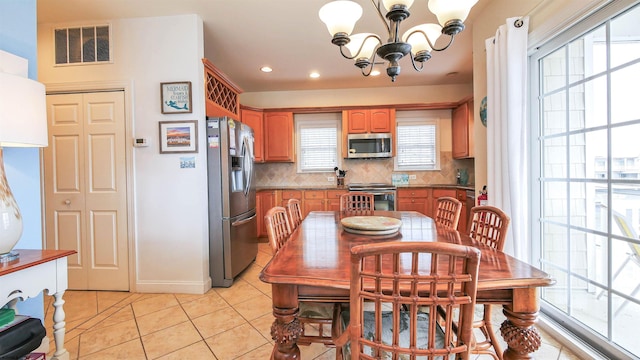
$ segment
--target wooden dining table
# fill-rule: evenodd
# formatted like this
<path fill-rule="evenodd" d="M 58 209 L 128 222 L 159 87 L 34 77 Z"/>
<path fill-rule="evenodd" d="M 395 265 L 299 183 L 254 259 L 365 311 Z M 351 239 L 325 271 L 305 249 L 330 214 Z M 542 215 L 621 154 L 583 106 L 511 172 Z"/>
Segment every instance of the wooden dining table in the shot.
<path fill-rule="evenodd" d="M 350 248 L 355 245 L 391 241 L 416 241 L 456 243 L 475 247 L 481 250 L 481 259 L 478 282 L 477 304 L 501 304 L 506 318 L 499 329 L 508 346 L 504 353 L 504 359 L 533 359 L 532 355 L 541 345 L 540 335 L 535 327 L 539 309 L 539 288 L 555 284 L 554 279 L 548 274 L 525 262 L 472 240 L 468 235 L 438 227 L 432 219 L 418 212 L 410 211 L 375 211 L 372 215 L 399 219 L 402 223 L 397 233 L 382 235 L 356 234 L 345 230 L 340 220 L 349 214 L 329 211 L 313 211 L 307 216 L 285 244 L 264 268 L 260 275 L 261 280 L 272 285 L 273 314 L 275 319 L 270 330 L 274 343 L 273 359 L 300 359 L 300 351 L 297 345 L 297 339 L 302 330 L 298 317 L 298 301 L 348 302 L 350 282 Z"/>

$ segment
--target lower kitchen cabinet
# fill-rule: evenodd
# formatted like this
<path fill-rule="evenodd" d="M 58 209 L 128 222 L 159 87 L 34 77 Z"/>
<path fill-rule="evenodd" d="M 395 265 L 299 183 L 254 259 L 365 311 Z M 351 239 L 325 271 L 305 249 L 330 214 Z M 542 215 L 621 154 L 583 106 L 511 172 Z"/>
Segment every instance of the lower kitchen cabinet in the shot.
<path fill-rule="evenodd" d="M 325 190 L 305 190 L 303 197 L 304 197 L 303 204 L 303 217 L 305 217 L 312 211 L 325 211 Z"/>
<path fill-rule="evenodd" d="M 258 233 L 258 237 L 267 237 L 267 232 L 264 217 L 269 210 L 276 205 L 276 190 L 262 190 L 256 192 L 256 210 Z"/>
<path fill-rule="evenodd" d="M 280 197 L 278 197 L 282 200 L 280 202 L 281 206 L 286 208 L 289 199 L 296 199 L 301 201 L 302 203 L 302 191 L 300 190 L 281 190 L 280 193 Z"/>
<path fill-rule="evenodd" d="M 349 191 L 345 190 L 327 190 L 326 193 L 326 197 L 325 210 L 328 211 L 340 211 L 340 199 L 341 195 L 345 194 Z"/>
<path fill-rule="evenodd" d="M 340 211 L 340 197 L 342 194 L 347 193 L 347 190 L 305 190 L 303 196 L 304 198 L 302 203 L 303 209 L 303 217 L 305 217 L 312 211 Z"/>
<path fill-rule="evenodd" d="M 428 188 L 397 188 L 397 211 L 416 211 L 431 217 L 431 206 L 429 192 L 430 192 Z"/>

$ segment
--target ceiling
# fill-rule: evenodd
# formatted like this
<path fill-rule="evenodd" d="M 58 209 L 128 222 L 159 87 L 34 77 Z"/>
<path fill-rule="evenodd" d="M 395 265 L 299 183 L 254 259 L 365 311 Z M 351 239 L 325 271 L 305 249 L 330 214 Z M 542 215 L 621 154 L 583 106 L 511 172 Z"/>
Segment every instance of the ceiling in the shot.
<path fill-rule="evenodd" d="M 408 57 L 400 61 L 402 72 L 393 84 L 381 65 L 381 75 L 376 77 L 364 77 L 351 61 L 340 56 L 339 48 L 331 43 L 331 36 L 318 16 L 318 9 L 331 0 L 179 0 L 37 0 L 37 15 L 39 23 L 65 23 L 69 22 L 87 24 L 100 20 L 140 17 L 152 17 L 185 14 L 198 14 L 204 22 L 204 55 L 245 92 L 410 86 L 472 83 L 472 24 L 478 13 L 490 0 L 480 0 L 472 10 L 465 24 L 467 28 L 456 37 L 451 47 L 445 51 L 432 53 L 432 58 L 426 63 L 423 72 L 415 72 Z M 369 0 L 356 0 L 363 8 L 363 15 L 356 25 L 354 32 L 373 32 L 386 39 L 384 26 Z M 412 5 L 410 17 L 402 23 L 400 33 L 415 25 L 427 22 L 437 22 L 436 17 L 427 10 L 427 0 L 418 0 Z M 259 69 L 266 64 L 274 69 L 272 73 L 262 73 Z M 308 74 L 313 71 L 320 72 L 320 78 L 311 79 Z M 438 42 L 440 46 L 446 42 L 443 36 Z"/>

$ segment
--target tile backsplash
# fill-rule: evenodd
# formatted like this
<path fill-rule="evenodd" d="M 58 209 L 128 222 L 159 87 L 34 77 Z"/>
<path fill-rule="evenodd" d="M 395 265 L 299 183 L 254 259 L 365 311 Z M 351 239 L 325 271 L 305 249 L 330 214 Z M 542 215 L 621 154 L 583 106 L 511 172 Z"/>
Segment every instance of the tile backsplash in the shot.
<path fill-rule="evenodd" d="M 256 164 L 256 187 L 269 187 L 316 186 L 320 187 L 335 186 L 337 181 L 328 182 L 327 178 L 331 176 L 335 177 L 335 172 L 297 174 L 297 169 L 295 163 L 267 163 L 263 164 Z M 347 170 L 344 184 L 355 183 L 391 183 L 394 172 L 394 159 L 376 159 L 364 160 L 350 159 L 343 161 L 341 169 Z M 450 184 L 456 184 L 456 174 L 458 169 L 467 169 L 469 176 L 468 184 L 474 184 L 474 159 L 457 160 L 452 158 L 452 152 L 440 152 L 441 160 L 441 169 L 437 171 L 424 171 L 402 172 L 402 174 L 416 175 L 416 179 L 409 179 L 409 185 Z"/>

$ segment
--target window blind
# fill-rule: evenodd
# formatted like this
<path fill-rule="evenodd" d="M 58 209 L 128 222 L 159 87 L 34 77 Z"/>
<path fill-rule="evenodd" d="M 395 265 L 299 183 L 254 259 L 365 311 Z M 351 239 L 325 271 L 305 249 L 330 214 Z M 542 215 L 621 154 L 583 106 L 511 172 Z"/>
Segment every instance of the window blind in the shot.
<path fill-rule="evenodd" d="M 331 128 L 307 127 L 302 125 L 300 131 L 300 145 L 301 167 L 302 171 L 316 171 L 327 170 L 332 171 L 337 164 L 337 131 L 335 127 Z"/>
<path fill-rule="evenodd" d="M 403 123 L 399 122 L 397 128 L 397 165 L 398 169 L 412 170 L 425 169 L 435 169 L 437 164 L 436 133 L 436 123 Z"/>
<path fill-rule="evenodd" d="M 297 165 L 297 171 L 301 173 L 306 172 L 333 172 L 335 167 L 341 165 L 339 164 L 341 154 L 339 145 L 341 120 L 341 113 L 321 113 L 317 114 L 298 114 L 294 117 L 296 129 Z"/>

